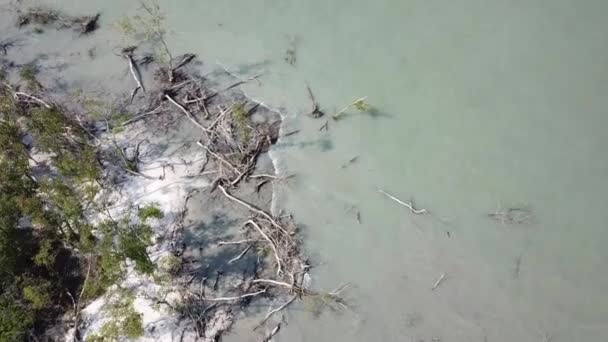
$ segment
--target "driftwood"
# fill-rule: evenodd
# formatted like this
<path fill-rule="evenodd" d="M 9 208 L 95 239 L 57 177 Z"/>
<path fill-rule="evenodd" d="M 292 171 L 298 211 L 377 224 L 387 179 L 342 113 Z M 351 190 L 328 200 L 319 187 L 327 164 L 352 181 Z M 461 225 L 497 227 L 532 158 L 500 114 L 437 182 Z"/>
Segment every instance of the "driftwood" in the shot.
<path fill-rule="evenodd" d="M 203 298 L 206 300 L 209 301 L 233 301 L 255 296 L 260 295 L 264 293 L 266 293 L 266 289 L 252 293 L 248 293 L 240 296 L 228 297 L 207 298 Z"/>
<path fill-rule="evenodd" d="M 230 260 L 228 262 L 229 265 L 234 263 L 238 261 L 243 258 L 246 253 L 253 247 L 253 244 L 250 244 L 238 255 Z"/>
<path fill-rule="evenodd" d="M 281 327 L 281 323 L 278 323 L 272 331 L 262 339 L 262 342 L 268 342 L 280 331 Z"/>
<path fill-rule="evenodd" d="M 322 131 L 324 131 L 322 130 L 328 131 L 329 127 L 329 121 L 326 121 L 324 125 L 323 125 L 317 130 Z"/>
<path fill-rule="evenodd" d="M 214 275 L 207 274 L 207 269 L 202 266 L 194 270 L 181 270 L 188 277 L 179 283 L 185 302 L 177 308 L 186 317 L 190 318 L 198 336 L 204 341 L 211 340 L 215 326 L 228 327 L 234 317 L 223 314 L 235 311 L 260 297 L 279 300 L 285 304 L 270 310 L 260 325 L 264 325 L 272 315 L 285 309 L 293 302 L 304 297 L 312 297 L 322 305 L 347 307 L 340 294 L 343 288 L 329 293 L 316 291 L 306 287 L 305 280 L 311 267 L 301 252 L 295 223 L 290 215 L 276 215 L 235 195 L 241 186 L 249 186 L 251 190 L 259 191 L 263 185 L 275 180 L 288 178 L 262 172 L 254 174 L 259 156 L 267 152 L 270 146 L 279 139 L 279 129 L 275 122 L 251 120 L 252 114 L 260 108 L 260 104 L 248 101 L 238 102 L 231 97 L 238 90 L 228 91 L 246 82 L 258 81 L 258 75 L 243 80 L 225 68 L 227 73 L 237 78 L 238 82 L 218 91 L 204 87 L 204 82 L 186 74 L 186 69 L 175 72 L 194 60 L 194 55 L 185 55 L 171 70 L 179 79 L 175 83 L 160 79 L 161 89 L 149 96 L 148 108 L 155 109 L 135 116 L 119 125 L 125 126 L 161 113 L 179 117 L 183 115 L 203 133 L 197 143 L 206 153 L 205 163 L 196 177 L 207 175 L 211 176 L 209 191 L 219 190 L 226 200 L 238 204 L 251 214 L 243 217 L 242 236 L 238 236 L 232 241 L 218 241 L 217 246 L 233 245 L 241 247 L 225 265 L 235 264 L 256 252 L 254 270 L 245 270 L 240 278 L 229 272 L 223 277 L 224 268 L 217 268 Z M 143 91 L 143 85 L 138 75 L 137 66 L 132 57 L 133 49 L 126 49 L 122 54 L 129 61 L 131 74 Z M 132 169 L 126 172 L 139 172 Z M 201 281 L 194 281 L 199 276 Z M 209 167 L 212 171 L 205 171 Z M 180 237 L 175 236 L 172 241 Z"/>
<path fill-rule="evenodd" d="M 341 166 L 342 169 L 346 168 L 353 164 L 357 162 L 359 158 L 359 156 L 355 156 Z"/>
<path fill-rule="evenodd" d="M 39 98 L 29 94 L 21 92 L 13 92 L 14 96 L 17 101 L 20 101 L 20 97 L 24 97 L 28 99 L 30 99 L 34 101 L 48 109 L 51 109 L 52 107 L 51 105 Z"/>
<path fill-rule="evenodd" d="M 133 58 L 131 53 L 126 53 L 122 56 L 127 59 L 129 65 L 129 69 L 131 74 L 137 85 L 131 93 L 130 102 L 132 102 L 137 93 L 140 89 L 145 93 L 146 91 L 144 86 L 142 82 L 141 75 L 140 71 L 136 63 Z"/>
<path fill-rule="evenodd" d="M 425 209 L 416 209 L 413 204 L 412 202 L 405 202 L 393 196 L 381 189 L 379 189 L 379 192 L 394 201 L 403 206 L 404 206 L 409 209 L 411 213 L 419 215 L 422 214 L 428 213 L 429 212 Z"/>
<path fill-rule="evenodd" d="M 254 329 L 255 330 L 260 327 L 274 314 L 279 312 L 286 308 L 298 298 L 297 294 L 296 296 L 292 296 L 289 300 L 279 307 L 268 312 L 264 318 Z"/>
<path fill-rule="evenodd" d="M 338 120 L 352 107 L 354 107 L 361 111 L 369 110 L 369 106 L 366 102 L 367 97 L 363 97 L 354 101 L 333 115 L 332 116 L 333 120 Z"/>
<path fill-rule="evenodd" d="M 307 89 L 309 98 L 311 102 L 311 109 L 307 114 L 313 117 L 314 118 L 319 118 L 325 115 L 323 111 L 321 111 L 318 104 L 315 99 L 314 95 L 310 87 L 310 86 L 307 85 Z"/>
<path fill-rule="evenodd" d="M 442 273 L 440 277 L 438 279 L 434 284 L 432 288 L 433 291 L 440 285 L 445 278 L 446 274 L 447 273 Z"/>
<path fill-rule="evenodd" d="M 159 106 L 152 110 L 138 115 L 117 125 L 117 127 L 123 127 L 131 124 L 141 120 L 151 115 L 157 115 L 162 113 L 162 108 L 159 104 Z"/>
<path fill-rule="evenodd" d="M 174 72 L 179 69 L 191 62 L 196 56 L 195 54 L 185 54 L 182 58 L 181 60 L 173 69 Z"/>
<path fill-rule="evenodd" d="M 269 238 L 255 221 L 251 220 L 250 220 L 245 223 L 251 225 L 257 229 L 260 234 L 270 245 L 274 253 L 277 265 L 277 276 L 281 276 L 282 274 L 281 261 L 277 247 L 274 242 L 274 241 Z"/>

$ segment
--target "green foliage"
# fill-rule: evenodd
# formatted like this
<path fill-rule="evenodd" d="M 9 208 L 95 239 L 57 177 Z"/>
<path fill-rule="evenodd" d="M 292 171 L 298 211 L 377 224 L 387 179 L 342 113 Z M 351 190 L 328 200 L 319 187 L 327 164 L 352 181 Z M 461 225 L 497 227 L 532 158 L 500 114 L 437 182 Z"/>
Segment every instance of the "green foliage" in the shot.
<path fill-rule="evenodd" d="M 121 253 L 125 258 L 129 258 L 135 262 L 135 270 L 145 274 L 152 274 L 154 270 L 154 265 L 151 261 L 146 250 L 151 243 L 151 238 L 152 232 L 150 227 L 144 224 L 138 224 L 125 227 L 123 228 L 127 228 L 120 231 L 120 241 L 119 248 Z"/>
<path fill-rule="evenodd" d="M 40 310 L 46 308 L 50 305 L 51 301 L 51 283 L 46 280 L 39 280 L 34 282 L 30 285 L 25 286 L 23 289 L 23 295 L 24 299 L 31 303 L 30 307 L 36 310 Z"/>
<path fill-rule="evenodd" d="M 31 116 L 28 127 L 30 131 L 36 140 L 39 149 L 46 152 L 50 152 L 61 151 L 68 143 L 66 140 L 67 131 L 70 126 L 67 119 L 62 111 L 55 107 L 49 109 L 45 108 L 41 108 L 33 110 Z"/>
<path fill-rule="evenodd" d="M 98 173 L 97 164 L 91 161 L 96 151 L 87 145 L 84 137 L 59 108 L 16 107 L 11 95 L 0 89 L 0 307 L 0 341 L 23 340 L 27 331 L 34 327 L 38 328 L 55 321 L 56 315 L 61 313 L 60 308 L 70 309 L 70 304 L 64 294 L 66 284 L 73 284 L 78 273 L 76 263 L 65 263 L 74 257 L 69 247 L 87 246 L 89 252 L 94 252 L 95 240 L 86 221 L 82 190 Z M 29 148 L 22 143 L 22 137 L 30 132 L 36 141 L 36 148 L 51 153 L 51 166 L 56 168 L 60 173 L 34 177 L 29 155 Z M 33 80 L 36 75 L 34 69 L 22 68 L 21 78 Z M 21 226 L 23 218 L 31 218 L 31 225 Z M 79 235 L 85 226 L 84 235 Z M 56 258 L 61 253 L 62 259 Z"/>
<path fill-rule="evenodd" d="M 112 132 L 116 134 L 122 132 L 125 128 L 124 126 L 120 126 L 121 124 L 125 122 L 131 118 L 131 116 L 129 113 L 119 112 L 118 113 L 114 113 L 111 115 L 110 122 L 112 127 Z"/>
<path fill-rule="evenodd" d="M 133 303 L 134 299 L 132 295 L 128 294 L 126 296 L 120 297 L 113 303 L 111 303 L 107 309 L 110 316 L 110 319 L 103 325 L 98 334 L 94 334 L 86 338 L 86 342 L 117 341 L 122 335 L 130 339 L 135 339 L 142 336 L 144 332 L 142 315 L 133 309 Z"/>
<path fill-rule="evenodd" d="M 0 92 L 0 341 L 20 341 L 26 338 L 25 334 L 34 328 L 39 329 L 54 322 L 62 310 L 71 310 L 71 304 L 65 295 L 66 285 L 72 293 L 78 293 L 78 282 L 83 280 L 85 270 L 74 265 L 89 265 L 84 262 L 74 262 L 74 256 L 86 257 L 92 264 L 89 280 L 83 294 L 85 300 L 102 294 L 123 276 L 123 268 L 126 259 L 132 260 L 137 271 L 151 275 L 155 268 L 146 251 L 152 241 L 152 229 L 145 223 L 152 218 L 162 218 L 163 214 L 156 204 L 149 204 L 135 212 L 129 209 L 117 221 L 111 220 L 95 225 L 88 221 L 90 214 L 102 206 L 93 203 L 99 188 L 96 182 L 101 175 L 96 148 L 89 144 L 88 137 L 81 128 L 72 121 L 60 107 L 17 106 L 11 94 L 2 88 Z M 142 334 L 141 316 L 131 308 L 124 307 L 116 326 L 120 336 L 136 337 Z M 23 144 L 22 139 L 27 133 L 33 136 L 36 149 L 50 154 L 50 172 L 41 175 L 30 159 L 30 147 Z M 36 71 L 25 67 L 21 71 L 21 77 L 25 80 L 35 81 Z M 113 327 L 109 325 L 105 331 L 111 336 Z M 31 221 L 31 225 L 22 223 Z"/>
<path fill-rule="evenodd" d="M 159 5 L 155 0 L 145 0 L 141 2 L 141 13 L 133 16 L 126 16 L 117 21 L 115 25 L 116 29 L 125 36 L 128 40 L 139 43 L 144 42 L 150 43 L 154 51 L 155 58 L 159 63 L 171 65 L 172 57 L 165 40 L 168 34 L 166 27 L 166 17 Z"/>
<path fill-rule="evenodd" d="M 182 266 L 182 258 L 179 257 L 172 254 L 162 257 L 159 262 L 160 268 L 165 273 L 173 275 L 178 273 L 180 270 Z"/>
<path fill-rule="evenodd" d="M 164 216 L 163 212 L 160 209 L 158 203 L 150 203 L 145 206 L 138 209 L 138 215 L 139 219 L 143 222 L 147 221 L 150 218 L 162 219 Z"/>
<path fill-rule="evenodd" d="M 79 237 L 79 241 L 78 248 L 84 253 L 88 254 L 94 252 L 97 244 L 97 240 L 93 234 L 93 229 L 90 225 L 86 224 L 81 227 Z"/>
<path fill-rule="evenodd" d="M 245 140 L 245 141 L 249 139 L 251 135 L 250 119 L 248 113 L 245 109 L 245 103 L 240 103 L 233 106 L 231 112 L 233 120 L 239 132 L 241 139 Z"/>
<path fill-rule="evenodd" d="M 58 249 L 56 245 L 52 239 L 44 239 L 40 244 L 39 249 L 37 253 L 34 257 L 34 263 L 39 266 L 43 266 L 49 268 L 54 264 Z"/>
<path fill-rule="evenodd" d="M 14 300 L 10 294 L 4 293 L 0 297 L 0 341 L 24 341 L 27 329 L 34 323 L 34 314 L 25 307 Z"/>
<path fill-rule="evenodd" d="M 37 79 L 38 69 L 36 65 L 32 63 L 24 65 L 20 68 L 19 74 L 20 78 L 25 82 L 28 88 L 32 91 L 37 91 L 42 89 L 42 86 Z"/>

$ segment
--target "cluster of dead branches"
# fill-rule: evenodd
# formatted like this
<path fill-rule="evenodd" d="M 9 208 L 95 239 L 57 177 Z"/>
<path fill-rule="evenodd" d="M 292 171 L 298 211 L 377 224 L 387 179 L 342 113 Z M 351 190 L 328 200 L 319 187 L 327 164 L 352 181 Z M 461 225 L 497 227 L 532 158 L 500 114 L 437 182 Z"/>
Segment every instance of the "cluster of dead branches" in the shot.
<path fill-rule="evenodd" d="M 90 34 L 98 28 L 98 22 L 100 17 L 99 13 L 89 16 L 82 16 L 74 17 L 61 12 L 53 8 L 41 6 L 36 6 L 22 10 L 18 10 L 17 25 L 20 27 L 26 26 L 31 24 L 41 26 L 54 26 L 58 29 L 72 28 L 81 34 Z"/>
<path fill-rule="evenodd" d="M 203 276 L 195 282 L 195 276 L 181 286 L 183 301 L 178 310 L 191 320 L 198 336 L 203 340 L 216 340 L 231 325 L 234 318 L 233 311 L 245 306 L 257 298 L 275 299 L 283 303 L 276 308 L 270 308 L 258 327 L 263 325 L 274 315 L 287 307 L 297 299 L 310 298 L 322 305 L 327 305 L 333 308 L 347 306 L 340 294 L 347 286 L 342 286 L 330 293 L 313 291 L 306 286 L 307 274 L 311 267 L 300 251 L 301 242 L 297 236 L 297 226 L 291 216 L 276 216 L 237 195 L 243 187 L 249 187 L 257 192 L 262 185 L 279 177 L 269 174 L 255 173 L 259 156 L 266 152 L 278 138 L 279 117 L 258 104 L 246 99 L 234 89 L 245 82 L 253 80 L 257 81 L 257 77 L 242 80 L 217 90 L 205 85 L 205 80 L 195 78 L 181 69 L 193 59 L 193 55 L 185 55 L 172 71 L 172 78 L 156 78 L 160 85 L 159 91 L 151 90 L 145 93 L 150 101 L 146 111 L 122 123 L 123 126 L 165 114 L 177 115 L 187 118 L 200 132 L 200 138 L 196 143 L 205 151 L 207 159 L 199 174 L 212 175 L 210 191 L 221 194 L 227 201 L 235 203 L 248 211 L 249 215 L 243 217 L 243 236 L 234 241 L 224 241 L 220 245 L 242 246 L 242 250 L 226 264 L 236 263 L 249 254 L 256 253 L 257 262 L 252 272 L 243 275 L 241 280 L 226 286 L 218 286 L 223 272 Z M 145 88 L 139 72 L 137 59 L 133 57 L 133 50 L 128 50 L 122 55 L 127 61 L 136 86 L 134 93 Z M 209 167 L 215 172 L 205 172 Z"/>

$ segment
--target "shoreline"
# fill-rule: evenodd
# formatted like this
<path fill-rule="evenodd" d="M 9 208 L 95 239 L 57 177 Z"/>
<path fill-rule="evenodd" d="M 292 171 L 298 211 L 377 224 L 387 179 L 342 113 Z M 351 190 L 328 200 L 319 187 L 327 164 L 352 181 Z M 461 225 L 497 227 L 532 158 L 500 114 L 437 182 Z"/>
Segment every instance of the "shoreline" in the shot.
<path fill-rule="evenodd" d="M 77 113 L 77 120 L 90 129 L 101 150 L 112 148 L 112 144 L 121 149 L 123 154 L 142 166 L 135 173 L 107 162 L 101 167 L 105 175 L 118 181 L 115 188 L 102 194 L 114 206 L 106 208 L 110 217 L 129 207 L 155 203 L 165 215 L 152 225 L 156 242 L 148 248 L 151 261 L 159 267 L 163 258 L 172 255 L 181 258 L 180 271 L 172 275 L 168 283 L 158 284 L 154 276 L 143 276 L 133 270 L 133 264 L 127 263 L 125 276 L 116 287 L 82 308 L 77 329 L 71 328 L 63 338 L 74 341 L 79 334 L 85 341 L 101 330 L 108 321 L 108 313 L 103 310 L 118 292 L 126 289 L 134 296 L 133 307 L 141 315 L 144 333 L 140 340 L 173 340 L 176 327 L 181 329 L 181 339 L 209 341 L 219 339 L 222 333 L 230 329 L 233 321 L 260 313 L 259 309 L 252 311 L 247 310 L 251 297 L 261 294 L 266 298 L 260 302 L 288 299 L 280 309 L 286 308 L 296 297 L 289 299 L 295 292 L 300 296 L 326 295 L 340 303 L 339 292 L 324 294 L 310 291 L 304 283 L 309 267 L 299 255 L 299 241 L 287 242 L 284 253 L 276 240 L 273 225 L 282 230 L 284 224 L 292 225 L 293 235 L 298 228 L 290 219 L 277 213 L 278 204 L 274 200 L 274 181 L 280 178 L 277 172 L 277 160 L 270 155 L 271 148 L 280 137 L 281 114 L 248 97 L 238 87 L 242 81 L 218 87 L 219 91 L 207 86 L 193 89 L 215 91 L 219 96 L 219 115 L 236 102 L 253 105 L 247 114 L 255 128 L 269 129 L 269 144 L 252 157 L 253 161 L 233 183 L 246 182 L 250 175 L 261 174 L 264 181 L 228 189 L 218 185 L 226 197 L 218 197 L 219 189 L 213 194 L 204 194 L 209 187 L 217 187 L 218 178 L 200 176 L 210 169 L 219 168 L 221 173 L 223 161 L 213 161 L 196 142 L 201 133 L 200 115 L 209 114 L 209 109 L 197 111 L 198 118 L 192 118 L 191 108 L 182 108 L 163 89 L 163 81 L 151 88 L 152 68 L 143 71 L 145 82 L 137 80 L 139 66 L 129 57 L 131 75 L 127 75 L 124 84 L 133 84 L 131 74 L 140 88 L 149 88 L 143 97 L 140 92 L 131 105 L 123 103 L 127 93 L 122 89 L 111 91 L 108 97 L 130 113 L 141 113 L 146 106 L 157 101 L 154 97 L 163 94 L 174 106 L 164 104 L 167 116 L 154 114 L 130 125 L 121 132 L 115 133 L 109 123 L 91 118 L 82 106 L 90 98 L 72 98 L 69 85 L 59 90 L 45 87 L 41 98 L 52 93 L 56 103 Z M 246 221 L 252 223 L 273 248 L 276 262 L 271 261 L 268 249 L 255 242 L 237 254 L 235 249 L 212 245 L 240 234 L 241 224 Z M 216 294 L 211 301 L 230 302 L 213 308 L 203 305 L 209 299 L 201 293 L 190 306 L 205 310 L 196 320 L 191 312 L 176 313 L 175 308 L 193 300 L 190 286 L 196 278 L 193 274 L 202 270 L 200 289 L 206 289 L 205 281 L 215 273 L 214 285 L 207 290 Z M 235 222 L 199 241 L 192 237 L 204 227 L 210 228 L 227 217 Z M 285 268 L 302 267 L 302 272 L 288 284 L 273 275 L 275 266 L 279 266 L 277 274 L 284 274 Z M 196 61 L 192 59 L 179 69 L 182 77 L 196 77 Z M 14 54 L 11 50 L 2 61 L 15 83 L 14 74 L 20 67 L 10 61 Z M 39 71 L 40 77 L 62 81 L 60 73 L 42 67 Z M 214 208 L 224 213 L 204 215 L 194 202 L 206 202 L 204 209 Z M 255 244 L 259 256 L 250 260 L 239 261 Z M 95 97 L 96 107 L 111 110 L 116 105 Z M 219 262 L 240 263 L 226 275 Z M 277 332 L 281 322 L 262 336 L 267 341 Z M 252 211 L 264 217 L 261 221 L 252 221 Z M 289 253 L 289 266 L 278 254 Z M 56 335 L 63 329 L 60 324 L 50 331 Z M 205 265 L 204 260 L 213 257 L 214 253 L 221 255 Z M 174 80 L 169 80 L 168 87 L 174 87 Z M 247 272 L 252 272 L 246 282 L 244 278 Z M 132 141 L 137 138 L 139 142 L 135 148 Z M 222 77 L 210 81 L 215 85 Z M 263 222 L 269 220 L 274 223 L 268 226 Z M 154 308 L 165 305 L 169 310 Z M 243 208 L 243 202 L 253 206 Z M 79 92 L 88 94 L 86 87 Z M 283 238 L 291 239 L 291 232 Z M 244 296 L 242 286 L 247 286 Z M 156 131 L 150 132 L 150 124 Z M 240 206 L 233 202 L 243 201 Z"/>

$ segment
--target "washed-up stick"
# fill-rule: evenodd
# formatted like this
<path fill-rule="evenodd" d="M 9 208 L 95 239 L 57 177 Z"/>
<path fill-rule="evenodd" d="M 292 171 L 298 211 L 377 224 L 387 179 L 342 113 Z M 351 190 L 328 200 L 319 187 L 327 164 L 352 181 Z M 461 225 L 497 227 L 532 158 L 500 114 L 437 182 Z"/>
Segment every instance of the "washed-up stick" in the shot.
<path fill-rule="evenodd" d="M 245 240 L 233 241 L 222 241 L 218 242 L 218 246 L 231 245 L 241 244 L 260 241 L 261 240 L 253 239 L 243 239 Z"/>
<path fill-rule="evenodd" d="M 238 300 L 250 297 L 256 296 L 261 294 L 266 293 L 266 289 L 255 292 L 244 294 L 244 295 L 232 297 L 227 297 L 209 298 L 205 298 L 205 300 L 210 301 L 231 301 Z"/>
<path fill-rule="evenodd" d="M 234 201 L 249 209 L 249 210 L 259 214 L 264 217 L 275 227 L 288 236 L 290 235 L 282 226 L 278 224 L 274 218 L 269 214 L 262 210 L 240 199 L 229 194 L 226 190 L 222 185 L 218 185 L 218 187 L 222 192 L 225 196 Z"/>
<path fill-rule="evenodd" d="M 309 98 L 311 101 L 311 111 L 307 114 L 310 115 L 314 118 L 319 118 L 323 116 L 324 116 L 324 114 L 320 109 L 318 104 L 316 101 L 312 91 L 309 85 L 307 85 L 307 89 Z"/>
<path fill-rule="evenodd" d="M 169 94 L 165 94 L 165 98 L 170 101 L 173 105 L 177 106 L 188 118 L 193 123 L 202 130 L 206 132 L 210 132 L 209 129 L 198 123 L 191 113 L 182 105 L 173 99 Z"/>
<path fill-rule="evenodd" d="M 253 283 L 263 283 L 270 284 L 278 286 L 286 287 L 292 289 L 294 286 L 285 282 L 278 281 L 270 279 L 256 279 L 251 282 Z"/>
<path fill-rule="evenodd" d="M 281 260 L 279 256 L 279 253 L 274 241 L 268 237 L 268 236 L 255 221 L 251 220 L 249 220 L 244 224 L 248 224 L 254 227 L 270 245 L 274 253 L 277 265 L 277 276 L 281 276 L 282 274 Z"/>
<path fill-rule="evenodd" d="M 446 275 L 446 273 L 443 273 L 439 278 L 434 284 L 432 288 L 433 291 L 439 286 L 444 279 Z"/>
<path fill-rule="evenodd" d="M 361 106 L 361 108 L 365 108 L 365 107 L 369 108 L 365 101 L 366 101 L 367 97 L 361 97 L 363 98 L 358 99 L 346 106 L 342 109 L 333 115 L 332 118 L 335 120 L 339 120 L 343 114 L 353 106 L 357 107 Z"/>
<path fill-rule="evenodd" d="M 359 157 L 360 156 L 356 156 L 352 158 L 347 162 L 341 166 L 342 169 L 346 168 L 352 164 L 357 162 Z"/>
<path fill-rule="evenodd" d="M 229 266 L 230 265 L 234 263 L 243 258 L 243 257 L 253 246 L 253 244 L 250 244 L 237 256 L 228 261 Z"/>
<path fill-rule="evenodd" d="M 295 131 L 291 131 L 282 135 L 282 137 L 287 137 L 293 135 L 294 135 L 300 132 L 300 130 L 293 130 Z"/>
<path fill-rule="evenodd" d="M 285 303 L 277 308 L 268 312 L 264 319 L 253 329 L 256 330 L 266 322 L 270 317 L 276 313 L 281 311 L 291 304 L 298 296 L 296 295 L 291 298 Z"/>
<path fill-rule="evenodd" d="M 281 323 L 279 323 L 269 334 L 262 339 L 262 342 L 268 342 L 279 332 L 281 327 Z"/>
<path fill-rule="evenodd" d="M 132 118 L 116 126 L 119 127 L 123 127 L 127 125 L 131 124 L 140 120 L 147 116 L 151 115 L 160 114 L 160 110 L 162 106 L 159 105 L 158 107 L 150 111 L 143 113 Z"/>
<path fill-rule="evenodd" d="M 209 153 L 214 157 L 223 163 L 228 166 L 234 171 L 238 172 L 238 168 L 233 165 L 227 161 L 219 155 L 211 150 L 210 148 L 202 143 L 203 142 L 199 140 L 196 144 L 202 147 Z"/>
<path fill-rule="evenodd" d="M 180 68 L 191 62 L 196 56 L 195 54 L 185 54 L 182 59 L 173 69 L 174 72 Z"/>
<path fill-rule="evenodd" d="M 322 125 L 319 129 L 319 131 L 323 131 L 323 130 L 327 131 L 329 128 L 328 123 L 329 125 L 329 121 L 326 121 L 324 125 Z"/>
<path fill-rule="evenodd" d="M 128 60 L 129 66 L 130 71 L 135 81 L 136 81 L 137 87 L 132 91 L 131 96 L 130 102 L 132 102 L 139 89 L 140 89 L 145 93 L 146 91 L 141 79 L 141 74 L 139 69 L 137 65 L 133 59 L 131 54 L 125 54 L 124 57 Z"/>
<path fill-rule="evenodd" d="M 381 189 L 379 189 L 379 192 L 389 198 L 403 206 L 404 206 L 410 210 L 413 214 L 417 214 L 418 215 L 427 213 L 429 212 L 425 209 L 416 209 L 411 202 L 404 202 Z"/>
<path fill-rule="evenodd" d="M 36 97 L 32 95 L 21 92 L 14 92 L 14 95 L 17 100 L 19 96 L 25 97 L 34 101 L 40 104 L 45 107 L 45 108 L 50 109 L 53 107 L 46 102 L 41 99 Z"/>

